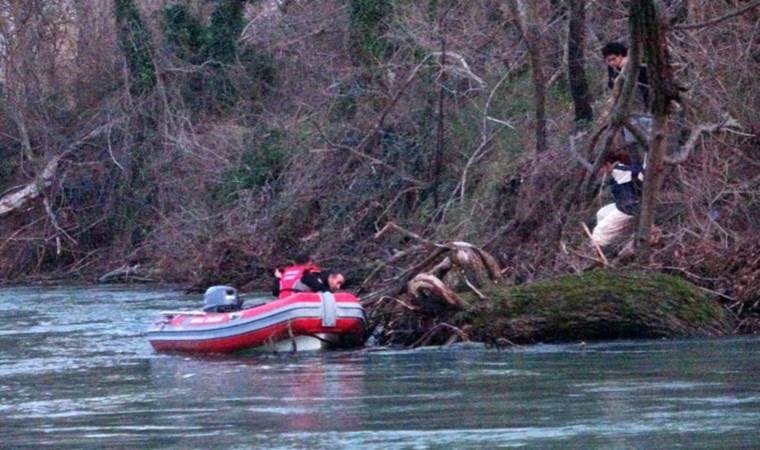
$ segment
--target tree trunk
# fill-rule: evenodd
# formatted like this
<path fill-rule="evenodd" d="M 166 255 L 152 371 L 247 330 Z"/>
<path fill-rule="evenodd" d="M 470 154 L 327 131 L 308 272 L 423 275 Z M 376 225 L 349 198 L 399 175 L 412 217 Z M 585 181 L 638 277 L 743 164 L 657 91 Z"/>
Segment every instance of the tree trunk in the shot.
<path fill-rule="evenodd" d="M 649 77 L 652 100 L 651 110 L 654 119 L 653 134 L 651 138 L 641 205 L 641 212 L 636 237 L 639 255 L 642 260 L 648 259 L 650 247 L 649 239 L 654 220 L 654 215 L 664 174 L 664 164 L 669 124 L 669 106 L 672 100 L 678 101 L 678 91 L 674 83 L 672 69 L 670 65 L 663 18 L 659 15 L 653 0 L 636 0 L 631 3 L 631 35 L 637 39 L 632 39 L 632 45 L 641 45 L 649 65 Z"/>
<path fill-rule="evenodd" d="M 591 106 L 592 98 L 589 91 L 584 68 L 585 62 L 584 50 L 585 44 L 585 16 L 586 0 L 568 0 L 569 18 L 569 26 L 567 42 L 568 56 L 568 79 L 574 104 L 575 120 L 576 124 L 581 126 L 593 121 L 593 112 Z"/>
<path fill-rule="evenodd" d="M 384 60 L 389 44 L 386 34 L 388 30 L 387 18 L 393 13 L 394 5 L 391 0 L 350 0 L 349 5 L 349 15 L 348 42 L 350 55 L 355 64 L 372 70 L 380 61 Z"/>
<path fill-rule="evenodd" d="M 535 1 L 511 0 L 510 4 L 514 16 L 525 40 L 530 58 L 534 96 L 536 153 L 543 153 L 547 148 L 546 115 L 545 109 L 546 97 L 546 78 L 543 70 L 541 38 L 536 9 L 538 5 Z"/>
<path fill-rule="evenodd" d="M 439 188 L 443 164 L 445 124 L 445 111 L 444 107 L 445 97 L 445 90 L 444 86 L 446 79 L 446 72 L 445 68 L 446 62 L 446 44 L 444 24 L 445 16 L 441 21 L 440 27 L 441 31 L 441 65 L 442 69 L 441 78 L 441 85 L 439 89 L 437 136 L 437 141 L 433 169 L 433 187 L 434 209 L 438 210 L 439 202 Z"/>

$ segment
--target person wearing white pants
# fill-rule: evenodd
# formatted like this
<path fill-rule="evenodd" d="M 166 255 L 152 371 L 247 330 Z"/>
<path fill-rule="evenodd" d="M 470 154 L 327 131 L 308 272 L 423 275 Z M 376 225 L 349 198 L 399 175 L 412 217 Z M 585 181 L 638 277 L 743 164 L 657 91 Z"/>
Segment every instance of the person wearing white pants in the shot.
<path fill-rule="evenodd" d="M 593 242 L 601 247 L 608 245 L 619 235 L 624 231 L 634 216 L 624 213 L 618 209 L 614 203 L 610 203 L 599 209 L 596 214 L 596 225 L 593 230 L 592 235 Z"/>
<path fill-rule="evenodd" d="M 611 174 L 610 186 L 614 199 L 614 203 L 607 204 L 598 210 L 596 214 L 596 224 L 592 233 L 592 241 L 600 247 L 608 245 L 625 230 L 634 217 L 639 207 L 639 186 L 643 176 L 644 168 L 635 164 L 630 164 L 630 160 L 627 154 L 613 153 L 606 158 L 603 168 L 605 172 Z"/>

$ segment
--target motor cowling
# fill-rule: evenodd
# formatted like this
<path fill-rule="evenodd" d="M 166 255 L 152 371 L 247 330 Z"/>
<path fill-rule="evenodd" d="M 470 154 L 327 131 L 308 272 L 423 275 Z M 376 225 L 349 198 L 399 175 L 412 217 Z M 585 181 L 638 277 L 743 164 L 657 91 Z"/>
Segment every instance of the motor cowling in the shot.
<path fill-rule="evenodd" d="M 204 295 L 204 312 L 225 312 L 236 311 L 241 309 L 243 301 L 238 297 L 236 288 L 228 286 L 212 286 L 207 289 Z"/>

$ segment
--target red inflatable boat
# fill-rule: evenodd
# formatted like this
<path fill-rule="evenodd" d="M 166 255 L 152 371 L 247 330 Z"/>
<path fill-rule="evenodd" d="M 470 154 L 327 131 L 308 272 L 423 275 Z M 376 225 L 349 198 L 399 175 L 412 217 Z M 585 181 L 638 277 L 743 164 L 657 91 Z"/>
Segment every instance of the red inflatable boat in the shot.
<path fill-rule="evenodd" d="M 162 312 L 161 316 L 147 332 L 147 338 L 155 351 L 179 351 L 221 353 L 260 347 L 265 350 L 286 351 L 319 350 L 339 342 L 352 342 L 360 345 L 364 326 L 364 311 L 357 298 L 349 293 L 298 293 L 289 297 L 249 308 L 224 312 L 208 311 Z M 224 287 L 231 298 L 236 298 L 235 289 Z"/>

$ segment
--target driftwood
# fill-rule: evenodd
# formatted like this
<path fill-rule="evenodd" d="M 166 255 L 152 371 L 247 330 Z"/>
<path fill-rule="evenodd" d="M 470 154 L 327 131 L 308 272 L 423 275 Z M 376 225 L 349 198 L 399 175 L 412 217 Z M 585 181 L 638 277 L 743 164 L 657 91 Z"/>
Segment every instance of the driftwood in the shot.
<path fill-rule="evenodd" d="M 118 268 L 105 274 L 98 278 L 98 283 L 113 283 L 146 282 L 156 282 L 153 271 L 143 268 L 138 264 L 132 265 L 126 264 Z"/>
<path fill-rule="evenodd" d="M 442 243 L 436 243 L 400 226 L 393 222 L 388 222 L 375 236 L 376 240 L 392 231 L 396 231 L 423 244 L 422 248 L 429 252 L 421 261 L 394 278 L 390 282 L 395 285 L 365 296 L 371 298 L 380 298 L 389 291 L 393 291 L 394 295 L 405 294 L 417 300 L 438 301 L 457 309 L 462 309 L 467 305 L 453 290 L 466 285 L 470 290 L 479 294 L 478 287 L 491 283 L 498 283 L 501 279 L 502 271 L 494 257 L 487 252 L 467 242 L 457 241 Z"/>
<path fill-rule="evenodd" d="M 408 268 L 400 269 L 400 274 L 390 278 L 375 291 L 363 296 L 363 305 L 370 310 L 370 328 L 377 326 L 387 331 L 382 341 L 392 340 L 410 346 L 426 345 L 432 343 L 449 343 L 460 340 L 469 340 L 466 333 L 452 324 L 442 325 L 448 318 L 470 308 L 479 302 L 487 301 L 484 290 L 501 283 L 503 271 L 494 257 L 475 245 L 460 241 L 437 243 L 390 221 L 375 235 L 378 239 L 394 232 L 420 243 L 411 247 L 416 252 L 400 251 L 395 254 L 407 256 L 417 255 Z M 380 270 L 373 270 L 369 276 L 376 277 Z M 467 301 L 462 294 L 470 295 Z M 395 256 L 391 260 L 399 262 Z"/>
<path fill-rule="evenodd" d="M 407 285 L 408 293 L 417 298 L 421 298 L 424 296 L 428 296 L 443 300 L 449 305 L 459 309 L 462 309 L 468 305 L 450 288 L 443 283 L 440 279 L 433 275 L 424 273 L 416 275 Z"/>
<path fill-rule="evenodd" d="M 46 188 L 48 188 L 58 176 L 58 170 L 62 160 L 79 147 L 91 139 L 110 129 L 117 122 L 110 122 L 96 127 L 80 138 L 66 147 L 63 151 L 49 159 L 42 170 L 37 177 L 21 187 L 19 190 L 6 194 L 0 197 L 0 216 L 4 215 L 21 208 L 34 199 L 40 196 Z"/>
<path fill-rule="evenodd" d="M 405 292 L 413 298 L 419 301 L 439 301 L 453 308 L 463 309 L 469 305 L 453 290 L 465 286 L 479 297 L 484 298 L 478 288 L 490 283 L 497 283 L 501 278 L 501 270 L 498 264 L 490 254 L 466 242 L 451 242 L 444 244 L 436 244 L 436 249 L 432 254 L 433 258 L 429 258 L 425 260 L 431 267 L 425 271 L 414 275 L 406 284 Z"/>
<path fill-rule="evenodd" d="M 63 155 L 59 155 L 50 159 L 43 170 L 38 177 L 17 191 L 8 194 L 0 198 L 0 216 L 4 215 L 22 207 L 30 201 L 38 197 L 45 189 L 51 185 L 55 178 L 59 164 Z"/>
<path fill-rule="evenodd" d="M 576 274 L 521 286 L 511 286 L 502 282 L 502 270 L 494 258 L 482 249 L 465 242 L 436 243 L 394 224 L 388 224 L 378 235 L 394 230 L 421 243 L 417 257 L 401 274 L 387 279 L 373 300 L 364 304 L 368 311 L 369 325 L 378 343 L 414 347 L 422 345 L 445 345 L 458 341 L 478 341 L 500 346 L 539 342 L 566 342 L 597 339 L 717 336 L 731 333 L 736 327 L 730 313 L 696 286 L 680 278 L 655 272 L 619 272 L 608 270 L 580 271 Z"/>

